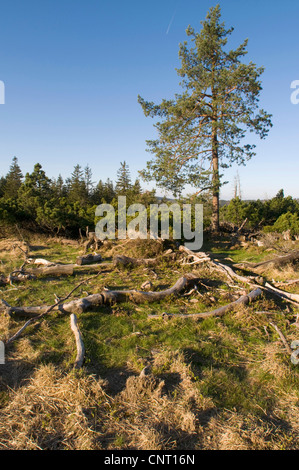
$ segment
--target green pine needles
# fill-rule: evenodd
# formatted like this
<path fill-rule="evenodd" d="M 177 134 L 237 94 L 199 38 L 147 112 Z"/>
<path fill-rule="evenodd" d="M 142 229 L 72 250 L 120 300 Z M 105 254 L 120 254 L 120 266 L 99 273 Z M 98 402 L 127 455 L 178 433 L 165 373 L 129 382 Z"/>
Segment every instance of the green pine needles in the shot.
<path fill-rule="evenodd" d="M 146 116 L 158 118 L 155 127 L 158 132 L 158 139 L 147 141 L 148 149 L 155 157 L 147 163 L 147 168 L 140 173 L 145 181 L 156 180 L 158 186 L 170 191 L 175 195 L 179 195 L 187 184 L 195 188 L 197 193 L 208 189 L 212 192 L 213 202 L 212 227 L 216 233 L 219 229 L 219 193 L 221 182 L 220 168 L 225 168 L 234 163 L 243 164 L 254 155 L 255 145 L 244 143 L 244 139 L 248 131 L 256 133 L 261 139 L 266 137 L 272 124 L 271 115 L 259 107 L 259 98 L 262 88 L 260 78 L 265 68 L 259 68 L 252 62 L 246 64 L 241 61 L 247 53 L 247 39 L 236 50 L 226 50 L 226 44 L 234 28 L 226 29 L 224 23 L 220 23 L 221 13 L 219 5 L 210 9 L 199 33 L 189 26 L 186 31 L 187 35 L 191 40 L 191 45 L 186 41 L 180 45 L 179 54 L 182 67 L 176 71 L 182 79 L 180 85 L 183 89 L 182 94 L 176 94 L 173 100 L 164 99 L 159 106 L 138 96 L 138 100 Z"/>

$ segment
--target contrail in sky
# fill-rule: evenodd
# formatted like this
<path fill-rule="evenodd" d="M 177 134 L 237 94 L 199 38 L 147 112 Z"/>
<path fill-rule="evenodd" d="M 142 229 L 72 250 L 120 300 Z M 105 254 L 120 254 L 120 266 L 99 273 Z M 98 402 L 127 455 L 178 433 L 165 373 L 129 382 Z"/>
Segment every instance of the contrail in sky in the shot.
<path fill-rule="evenodd" d="M 178 1 L 175 9 L 175 10 L 171 19 L 168 26 L 166 33 L 166 35 L 168 34 L 174 19 L 176 14 L 179 2 Z"/>

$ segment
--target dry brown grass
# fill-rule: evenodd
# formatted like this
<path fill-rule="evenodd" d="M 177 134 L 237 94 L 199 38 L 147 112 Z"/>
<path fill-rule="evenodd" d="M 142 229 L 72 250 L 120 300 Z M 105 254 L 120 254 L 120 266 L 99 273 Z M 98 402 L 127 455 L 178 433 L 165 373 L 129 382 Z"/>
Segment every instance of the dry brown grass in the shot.
<path fill-rule="evenodd" d="M 239 306 L 232 314 L 201 329 L 200 324 L 196 328 L 196 353 L 201 359 L 197 362 L 192 360 L 180 350 L 159 342 L 156 350 L 145 343 L 150 358 L 131 353 L 126 366 L 119 366 L 126 380 L 120 381 L 112 368 L 104 381 L 92 372 L 101 373 L 101 368 L 94 358 L 79 372 L 72 371 L 69 353 L 73 348 L 73 336 L 61 326 L 59 333 L 67 353 L 63 365 L 44 365 L 45 357 L 40 348 L 53 333 L 52 328 L 61 321 L 59 315 L 44 322 L 37 331 L 20 338 L 9 350 L 6 363 L 0 373 L 0 449 L 111 449 L 165 450 L 176 449 L 200 450 L 205 449 L 246 450 L 257 449 L 296 449 L 299 443 L 298 391 L 292 386 L 296 372 L 284 354 L 284 347 L 268 323 L 270 317 L 256 314 L 256 309 L 273 311 L 279 309 L 274 299 L 262 298 L 261 305 Z M 107 243 L 104 252 L 106 257 L 119 253 L 134 257 L 155 257 L 162 251 L 162 244 L 130 240 L 119 243 Z M 251 399 L 250 389 L 258 390 L 259 385 L 265 392 L 265 409 L 258 408 L 258 403 L 263 404 L 263 396 L 252 405 L 244 399 L 240 406 L 230 405 L 225 394 L 233 394 L 235 390 L 237 399 L 244 390 Z M 112 273 L 107 283 L 114 285 L 115 279 L 125 285 L 141 284 L 148 273 L 141 270 Z M 0 338 L 6 340 L 17 326 L 17 321 L 6 315 L 0 315 Z M 15 247 L 15 240 L 0 240 L 0 250 L 5 257 L 12 255 L 22 262 L 23 252 Z M 282 270 L 272 270 L 267 273 L 269 279 L 288 279 L 299 276 L 293 267 Z M 283 315 L 274 317 L 282 329 L 286 328 L 288 341 L 297 338 L 297 330 L 289 328 L 287 318 Z M 201 266 L 198 270 L 199 277 L 221 281 L 221 275 Z M 153 324 L 150 330 L 145 320 L 143 326 L 148 335 L 155 335 L 159 339 L 159 328 L 164 331 L 168 326 Z M 159 283 L 168 278 L 173 281 L 173 266 L 168 270 L 158 266 Z M 121 314 L 127 321 L 136 320 L 140 309 L 127 311 L 125 305 Z M 61 257 L 62 253 L 68 261 L 71 251 L 41 252 L 41 256 Z M 24 304 L 33 300 L 21 297 L 23 292 L 19 287 L 12 302 Z M 140 378 L 140 364 L 144 365 L 148 362 L 151 366 L 150 374 Z M 213 303 L 204 292 L 195 298 L 209 305 Z M 81 317 L 83 335 L 88 339 L 88 330 L 83 328 L 87 315 Z M 179 306 L 188 309 L 193 308 L 190 303 L 181 304 L 183 299 L 176 299 Z M 229 372 L 239 369 L 244 375 L 243 380 Z M 41 296 L 46 285 L 41 283 L 41 291 L 32 292 L 34 301 L 36 293 Z M 50 341 L 44 352 L 56 352 Z M 223 291 L 229 302 L 233 293 Z M 219 301 L 220 296 L 212 290 L 213 296 Z M 118 316 L 111 310 L 111 321 Z M 126 330 L 123 340 L 131 336 Z M 178 331 L 184 326 L 177 322 Z M 248 337 L 255 331 L 257 337 Z M 114 328 L 111 334 L 118 337 Z M 165 310 L 170 306 L 165 302 Z M 36 244 L 43 242 L 35 239 Z"/>
<path fill-rule="evenodd" d="M 105 399 L 101 383 L 91 376 L 76 376 L 72 373 L 66 374 L 53 366 L 42 366 L 36 370 L 32 378 L 23 386 L 16 391 L 10 390 L 11 400 L 8 405 L 0 411 L 1 418 L 0 423 L 0 448 L 5 449 L 83 449 L 100 448 L 95 439 L 95 418 L 93 411 L 98 410 Z"/>
<path fill-rule="evenodd" d="M 138 449 L 154 450 L 185 449 L 191 450 L 210 449 L 240 450 L 297 448 L 298 443 L 298 411 L 295 394 L 285 394 L 279 407 L 270 418 L 256 416 L 251 413 L 246 414 L 231 410 L 218 411 L 211 399 L 202 397 L 190 367 L 181 354 L 168 351 L 160 351 L 154 355 L 151 374 L 142 377 L 132 374 L 127 380 L 124 389 L 112 397 L 105 392 L 107 384 L 93 376 L 87 375 L 83 371 L 78 374 L 73 372 L 65 373 L 52 365 L 40 366 L 28 380 L 18 390 L 10 390 L 10 402 L 0 410 L 0 449 Z"/>

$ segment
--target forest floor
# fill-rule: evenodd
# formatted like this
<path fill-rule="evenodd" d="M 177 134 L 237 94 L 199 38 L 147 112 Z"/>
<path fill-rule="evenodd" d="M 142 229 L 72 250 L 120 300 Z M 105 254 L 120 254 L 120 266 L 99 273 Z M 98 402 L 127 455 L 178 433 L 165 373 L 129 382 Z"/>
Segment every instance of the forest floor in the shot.
<path fill-rule="evenodd" d="M 166 246 L 157 241 L 130 240 L 104 243 L 98 252 L 103 257 L 103 267 L 91 273 L 88 268 L 75 270 L 72 276 L 46 276 L 0 287 L 0 298 L 13 307 L 51 305 L 65 296 L 83 280 L 90 279 L 79 286 L 70 300 L 109 290 L 140 289 L 144 282 L 151 281 L 150 291 L 159 292 L 172 286 L 183 276 L 193 274 L 199 279 L 196 289 L 188 289 L 159 301 L 138 303 L 130 300 L 100 306 L 76 315 L 86 351 L 83 368 L 75 369 L 76 343 L 70 324 L 70 313 L 53 310 L 29 327 L 14 341 L 5 347 L 5 364 L 0 365 L 0 449 L 145 449 L 149 450 L 256 449 L 297 449 L 299 444 L 299 365 L 294 365 L 273 324 L 279 328 L 289 344 L 299 339 L 298 324 L 299 305 L 265 292 L 248 305 L 238 305 L 224 315 L 198 319 L 179 317 L 174 315 L 207 312 L 231 302 L 253 289 L 239 281 L 232 282 L 208 263 L 192 264 L 182 263 L 186 256 L 171 242 Z M 233 244 L 228 236 L 215 241 L 207 241 L 201 250 L 228 266 L 246 261 L 255 263 L 299 248 L 299 242 L 285 241 L 266 242 L 261 247 L 252 242 Z M 74 263 L 83 250 L 81 243 L 66 245 L 57 240 L 35 235 L 28 239 L 31 259 L 42 258 L 58 263 Z M 25 255 L 20 239 L 2 238 L 0 242 L 1 273 L 7 275 L 22 265 Z M 279 268 L 267 267 L 262 272 L 263 281 L 282 283 L 299 278 L 298 264 Z M 0 340 L 5 343 L 28 319 L 1 310 L 0 315 Z M 158 258 L 154 266 L 121 267 L 109 264 L 116 254 L 139 258 Z M 280 289 L 299 294 L 299 281 Z M 174 251 L 171 257 L 160 256 L 168 247 Z M 162 316 L 163 311 L 175 316 L 168 319 Z M 246 272 L 234 268 L 241 276 Z M 247 270 L 246 275 L 257 274 Z"/>

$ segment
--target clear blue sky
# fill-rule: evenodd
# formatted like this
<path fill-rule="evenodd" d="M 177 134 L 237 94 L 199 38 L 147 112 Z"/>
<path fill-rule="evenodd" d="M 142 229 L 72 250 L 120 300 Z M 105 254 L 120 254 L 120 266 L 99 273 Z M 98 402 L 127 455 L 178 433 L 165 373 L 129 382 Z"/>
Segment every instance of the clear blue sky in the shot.
<path fill-rule="evenodd" d="M 180 66 L 178 58 L 179 43 L 186 39 L 185 30 L 189 24 L 198 30 L 210 7 L 220 3 L 225 26 L 235 26 L 229 46 L 234 47 L 249 37 L 247 60 L 251 60 L 259 66 L 265 66 L 261 104 L 267 111 L 273 114 L 273 127 L 267 139 L 258 143 L 257 154 L 245 167 L 234 167 L 226 171 L 224 179 L 230 182 L 222 189 L 221 198 L 231 198 L 233 194 L 234 178 L 239 171 L 243 198 L 258 198 L 273 197 L 281 188 L 294 197 L 299 197 L 298 181 L 299 169 L 299 105 L 290 104 L 291 82 L 299 79 L 299 61 L 298 34 L 299 2 L 295 0 L 274 1 L 268 0 L 225 0 L 221 1 L 195 0 L 108 1 L 92 0 L 0 0 L 0 78 L 5 84 L 6 103 L 0 106 L 0 174 L 7 174 L 13 155 L 17 156 L 23 172 L 32 171 L 34 163 L 40 162 L 50 178 L 61 173 L 64 178 L 70 175 L 75 164 L 90 165 L 93 171 L 94 181 L 115 177 L 121 161 L 127 160 L 133 179 L 151 156 L 146 151 L 145 140 L 155 136 L 152 119 L 145 117 L 137 100 L 138 93 L 147 100 L 158 102 L 181 91 L 175 68 Z"/>

